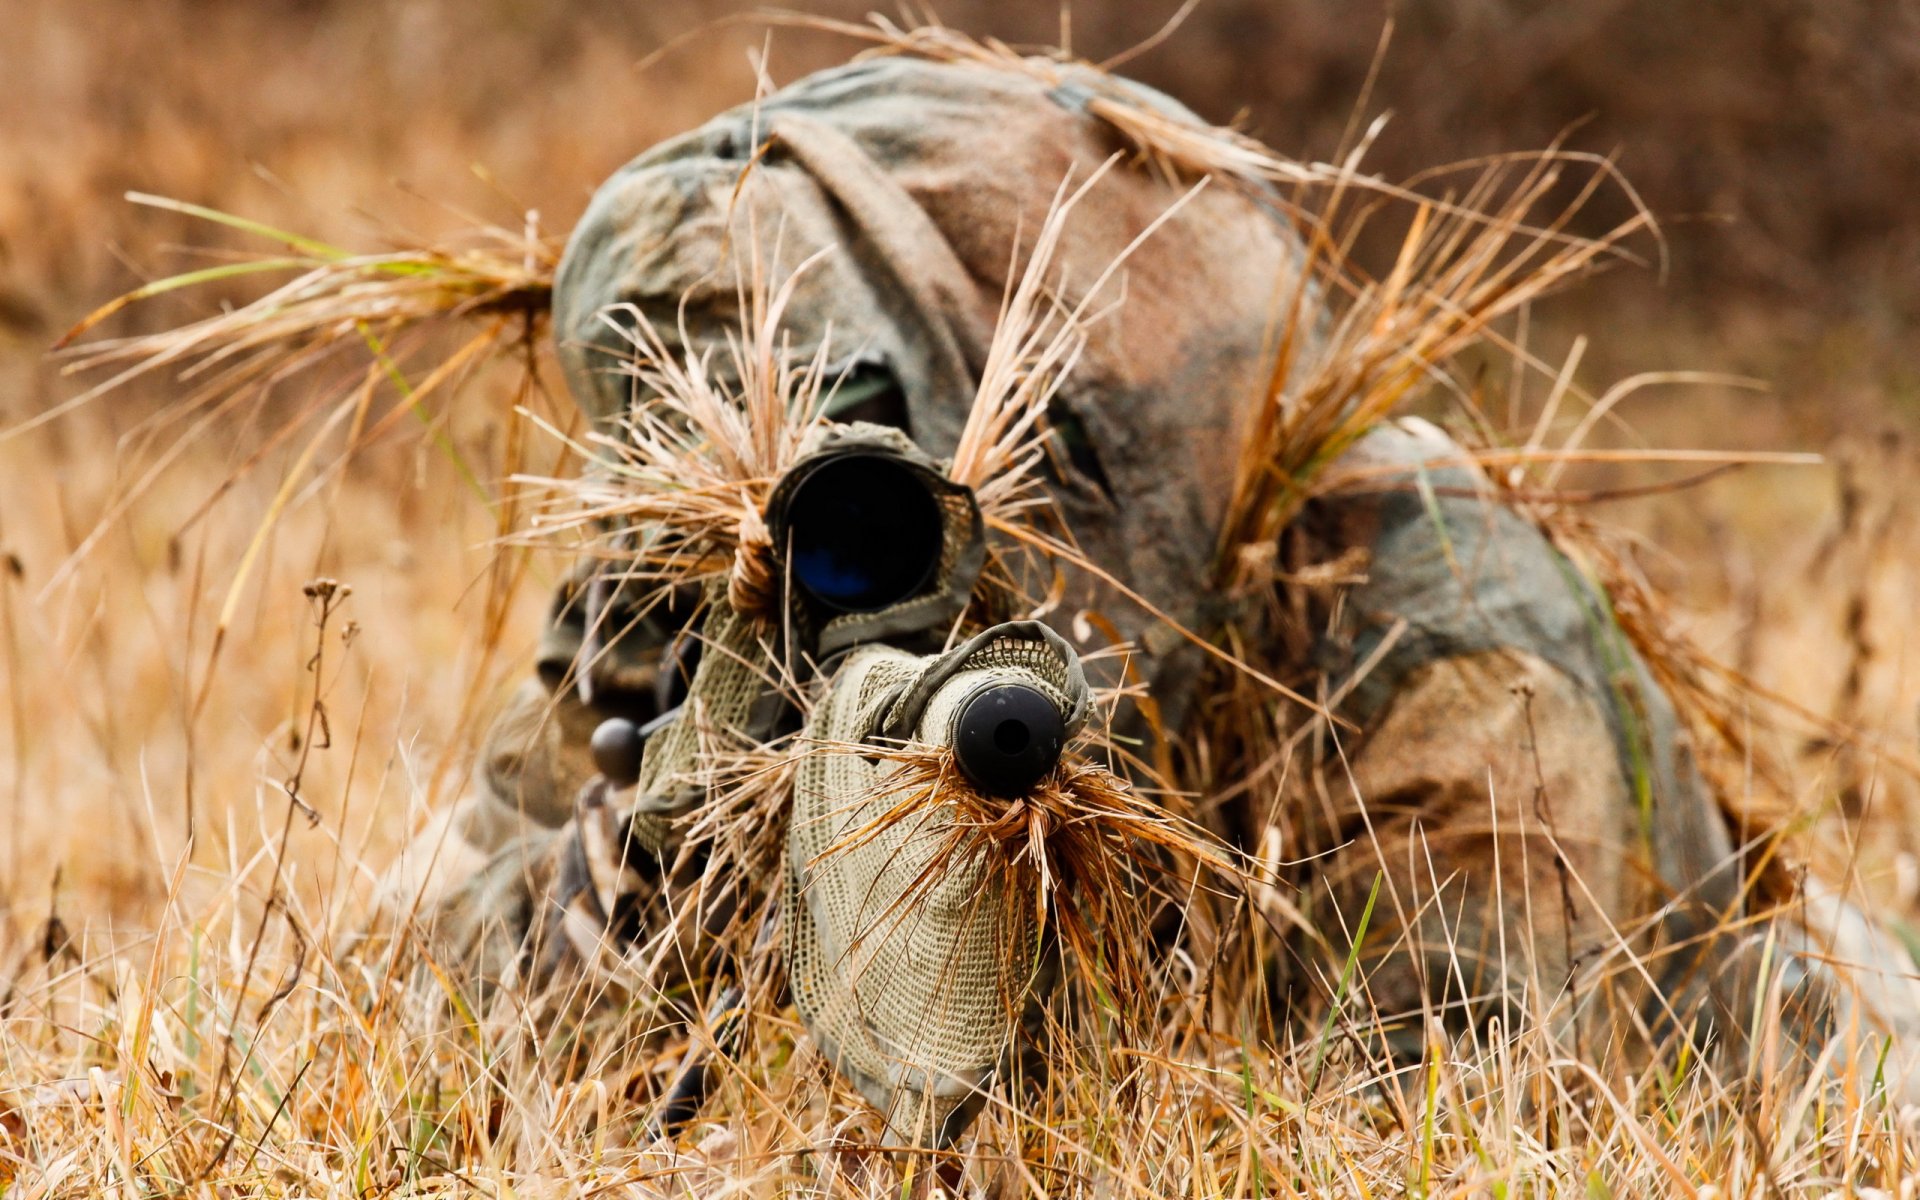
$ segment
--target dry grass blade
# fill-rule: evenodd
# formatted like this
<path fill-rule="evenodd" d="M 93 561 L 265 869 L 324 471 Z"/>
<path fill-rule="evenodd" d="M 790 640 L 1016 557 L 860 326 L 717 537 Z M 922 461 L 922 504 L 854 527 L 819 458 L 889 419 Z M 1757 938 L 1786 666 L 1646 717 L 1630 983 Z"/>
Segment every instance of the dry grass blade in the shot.
<path fill-rule="evenodd" d="M 1010 286 L 992 336 L 977 392 L 951 461 L 950 477 L 972 489 L 985 515 L 1009 514 L 1031 490 L 1030 472 L 1042 455 L 1040 439 L 1045 408 L 1085 348 L 1085 335 L 1077 312 L 1062 311 L 1047 285 L 1053 260 L 1072 211 L 1113 165 L 1111 160 L 1070 193 L 1063 180 L 1022 272 L 1009 271 Z"/>
<path fill-rule="evenodd" d="M 1071 754 L 1027 795 L 1011 799 L 987 796 L 964 779 L 950 749 L 915 744 L 888 746 L 815 743 L 805 753 L 850 753 L 890 765 L 870 796 L 848 798 L 848 810 L 883 798 L 886 809 L 843 834 L 819 856 L 822 861 L 869 844 L 899 825 L 933 820 L 924 831 L 936 844 L 920 871 L 877 922 L 909 920 L 919 893 L 962 866 L 984 859 L 983 904 L 988 896 L 1005 925 L 995 939 L 1016 954 L 1050 931 L 1057 937 L 1068 973 L 1083 981 L 1138 1045 L 1158 1021 L 1154 935 L 1150 919 L 1154 897 L 1185 904 L 1197 882 L 1210 891 L 1238 894 L 1245 877 L 1234 851 L 1169 805 L 1169 797 L 1145 797 L 1126 780 L 1080 753 Z M 1006 997 L 1011 1011 L 1019 1011 L 1019 997 Z"/>
<path fill-rule="evenodd" d="M 1632 217 L 1602 238 L 1566 240 L 1556 235 L 1592 192 L 1593 180 L 1554 215 L 1546 230 L 1529 233 L 1528 219 L 1553 196 L 1561 180 L 1558 163 L 1542 158 L 1515 179 L 1509 165 L 1492 166 L 1471 193 L 1488 199 L 1487 213 L 1468 219 L 1425 204 L 1415 210 L 1391 273 L 1377 282 L 1360 278 L 1328 245 L 1315 244 L 1316 273 L 1288 307 L 1266 400 L 1255 412 L 1241 456 L 1218 549 L 1222 585 L 1239 591 L 1256 585 L 1265 555 L 1242 549 L 1271 546 L 1310 494 L 1316 474 L 1361 436 L 1442 374 L 1459 356 L 1493 336 L 1493 325 L 1581 275 L 1617 244 L 1648 224 L 1643 216 Z M 1327 319 L 1305 292 L 1314 287 L 1325 296 L 1345 296 Z"/>
<path fill-rule="evenodd" d="M 365 427 L 375 384 L 385 383 L 417 418 L 478 497 L 493 502 L 479 475 L 436 422 L 425 403 L 431 394 L 494 354 L 514 353 L 532 382 L 536 336 L 544 324 L 559 248 L 540 236 L 531 216 L 521 232 L 485 226 L 459 245 L 406 247 L 378 253 L 357 253 L 217 210 L 136 193 L 128 199 L 243 232 L 297 252 L 240 261 L 171 276 L 134 290 L 95 310 L 62 336 L 67 374 L 108 371 L 106 379 L 0 433 L 0 442 L 29 433 L 149 374 L 165 371 L 194 390 L 140 424 L 141 438 L 164 445 L 154 464 L 120 494 L 43 590 L 43 596 L 64 582 L 119 518 L 141 500 L 200 427 L 248 402 L 267 403 L 275 387 L 334 358 L 342 349 L 366 352 L 372 361 L 357 398 L 339 404 L 321 394 L 293 402 L 275 441 L 312 425 L 310 439 L 279 498 L 255 528 L 249 561 L 275 528 L 295 487 L 347 410 L 355 411 L 339 466 L 390 426 L 387 419 Z M 130 305 L 239 277 L 296 270 L 296 277 L 253 301 L 191 323 L 149 334 L 90 341 L 80 340 Z M 429 367 L 417 385 L 408 378 L 401 358 L 430 342 L 439 326 L 464 318 L 478 318 L 482 329 Z M 220 624 L 225 628 L 248 573 L 243 565 L 229 593 Z M 220 485 L 216 497 L 265 456 L 264 450 Z"/>
<path fill-rule="evenodd" d="M 1076 299 L 1058 295 L 1052 283 L 1053 262 L 1075 209 L 1118 164 L 1118 157 L 1107 160 L 1082 183 L 1062 180 L 1023 268 L 1009 269 L 1009 286 L 988 347 L 977 390 L 952 458 L 950 476 L 973 490 L 988 522 L 1012 520 L 1021 510 L 1047 504 L 1034 471 L 1045 457 L 1046 410 L 1084 352 L 1088 327 L 1102 318 L 1118 300 L 1109 296 L 1110 286 L 1135 250 L 1152 238 L 1205 185 L 1203 181 L 1170 205 L 1125 246 Z"/>
<path fill-rule="evenodd" d="M 151 197 L 133 196 L 137 201 L 176 210 L 289 246 L 301 253 L 246 261 L 170 277 L 128 293 L 90 314 L 62 337 L 59 346 L 70 348 L 69 374 L 111 368 L 116 374 L 61 406 L 62 412 L 154 370 L 172 369 L 188 380 L 267 348 L 289 356 L 302 348 L 363 341 L 369 329 L 387 341 L 400 331 L 451 317 L 511 314 L 535 323 L 544 319 L 558 257 L 558 247 L 532 229 L 517 233 L 496 227 L 480 231 L 464 246 L 417 246 L 376 253 L 354 253 L 216 211 Z M 299 275 L 248 304 L 183 326 L 151 334 L 86 343 L 78 341 L 127 305 L 156 296 L 247 274 L 297 269 Z M 255 380 L 278 359 L 268 359 L 228 385 Z"/>
<path fill-rule="evenodd" d="M 614 432 L 592 431 L 575 448 L 601 466 L 578 480 L 523 476 L 515 479 L 553 497 L 528 536 L 543 540 L 569 535 L 613 560 L 631 577 L 662 588 L 726 576 L 731 600 L 739 612 L 769 617 L 779 611 L 764 509 L 773 486 L 799 456 L 831 395 L 826 341 L 809 360 L 795 362 L 782 321 L 800 278 L 821 255 L 804 260 L 773 291 L 762 272 L 756 244 L 752 275 L 742 306 L 741 330 L 729 331 L 727 362 L 716 364 L 713 351 L 676 350 L 637 308 L 620 307 L 602 316 L 633 348 L 621 370 L 633 379 L 635 399 Z"/>

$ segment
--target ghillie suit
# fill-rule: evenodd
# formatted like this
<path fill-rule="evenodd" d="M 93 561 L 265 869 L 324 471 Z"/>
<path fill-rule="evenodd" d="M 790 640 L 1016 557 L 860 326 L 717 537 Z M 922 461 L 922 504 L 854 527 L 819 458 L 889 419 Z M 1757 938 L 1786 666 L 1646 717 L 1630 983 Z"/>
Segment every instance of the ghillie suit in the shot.
<path fill-rule="evenodd" d="M 1594 580 L 1447 435 L 1392 411 L 1498 319 L 1607 251 L 1526 224 L 1549 172 L 1523 175 L 1491 216 L 1445 205 L 1420 209 L 1394 274 L 1363 284 L 1298 205 L 1305 191 L 1358 186 L 1349 171 L 1294 167 L 1148 90 L 1091 70 L 935 42 L 816 75 L 644 154 L 606 183 L 573 235 L 554 290 L 554 336 L 602 464 L 552 521 L 582 535 L 590 560 L 556 602 L 538 669 L 497 723 L 466 799 L 423 834 L 398 878 L 474 974 L 522 983 L 603 968 L 628 987 L 771 1011 L 783 962 L 800 1016 L 831 1058 L 907 1140 L 949 1140 L 1043 1023 L 1054 980 L 1149 1009 L 1168 981 L 1159 959 L 1225 962 L 1251 945 L 1232 913 L 1285 921 L 1284 946 L 1234 980 L 1267 980 L 1281 1015 L 1355 954 L 1387 1049 L 1417 1056 L 1434 1035 L 1515 1011 L 1544 1014 L 1591 1042 L 1652 1047 L 1688 1035 L 1734 1043 L 1764 996 L 1786 992 L 1806 1040 L 1916 1012 L 1900 977 L 1853 982 L 1789 941 L 1840 933 L 1833 959 L 1892 960 L 1844 905 L 1802 927 L 1756 922 L 1747 861 L 1694 761 L 1688 731 Z M 1029 706 L 1017 732 L 1049 749 L 1003 778 L 967 755 L 971 705 L 999 689 Z"/>

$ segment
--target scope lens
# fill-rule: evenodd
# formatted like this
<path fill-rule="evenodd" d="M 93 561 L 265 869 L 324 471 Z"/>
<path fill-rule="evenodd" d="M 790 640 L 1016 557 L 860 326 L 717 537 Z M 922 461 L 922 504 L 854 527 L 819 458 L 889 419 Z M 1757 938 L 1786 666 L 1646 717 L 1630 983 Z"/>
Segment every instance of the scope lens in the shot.
<path fill-rule="evenodd" d="M 856 454 L 832 459 L 813 470 L 800 485 L 787 508 L 789 564 L 794 580 L 814 599 L 833 610 L 870 613 L 919 595 L 937 569 L 945 533 L 939 504 L 923 480 L 902 462 L 879 455 Z"/>

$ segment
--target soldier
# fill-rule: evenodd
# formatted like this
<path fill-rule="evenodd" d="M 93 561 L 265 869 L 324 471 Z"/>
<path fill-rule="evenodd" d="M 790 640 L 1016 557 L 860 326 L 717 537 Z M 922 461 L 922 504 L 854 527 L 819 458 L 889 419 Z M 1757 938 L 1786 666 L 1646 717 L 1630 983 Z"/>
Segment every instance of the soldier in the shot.
<path fill-rule="evenodd" d="M 751 747 L 801 735 L 832 746 L 933 744 L 950 750 L 976 792 L 1018 794 L 1052 768 L 1098 690 L 1124 681 L 1095 643 L 1125 643 L 1137 698 L 1119 717 L 1122 744 L 1173 744 L 1208 716 L 1203 650 L 1179 632 L 1241 628 L 1302 678 L 1319 677 L 1348 735 L 1318 737 L 1321 790 L 1291 799 L 1292 852 L 1325 851 L 1296 880 L 1323 932 L 1301 951 L 1344 957 L 1354 917 L 1380 881 L 1362 961 L 1392 1049 L 1418 1057 L 1431 1012 L 1453 1029 L 1571 995 L 1567 1020 L 1595 1026 L 1737 1030 L 1761 983 L 1756 933 L 1718 935 L 1744 914 L 1742 863 L 1669 702 L 1612 623 L 1605 597 L 1430 424 L 1386 422 L 1357 441 L 1295 523 L 1288 552 L 1305 562 L 1357 564 L 1291 595 L 1292 632 L 1274 631 L 1211 586 L 1240 445 L 1275 376 L 1277 308 L 1312 291 L 1299 236 L 1272 189 L 1238 179 L 1198 189 L 1136 152 L 1114 114 L 1198 132 L 1198 119 L 1158 93 L 1091 70 L 886 57 L 820 73 L 647 152 L 606 182 L 572 236 L 554 291 L 555 335 L 573 395 L 603 432 L 618 437 L 635 396 L 635 347 L 728 373 L 759 269 L 811 259 L 782 296 L 780 345 L 792 363 L 817 363 L 828 416 L 765 495 L 762 577 L 663 594 L 602 563 L 583 568 L 557 598 L 536 668 L 495 725 L 467 796 L 421 835 L 396 878 L 485 975 L 525 980 L 658 931 L 673 879 L 701 869 L 676 850 L 702 811 L 716 738 Z M 880 760 L 845 751 L 804 759 L 793 784 L 781 936 L 796 1004 L 825 1051 L 906 1138 L 942 1142 L 962 1128 L 1008 1051 L 1004 990 L 1043 991 L 923 880 L 908 830 L 881 852 L 828 855 L 835 840 L 903 795 Z M 979 496 L 950 475 L 1024 247 L 1046 224 L 1061 181 L 1092 179 L 1120 153 L 1062 227 L 1052 266 L 1063 290 L 1084 289 L 1123 257 L 1125 280 L 1046 406 L 1045 494 L 1077 553 L 1056 563 L 1065 589 L 1038 622 L 992 598 Z M 1789 955 L 1788 984 L 1826 1029 L 1920 1012 L 1907 979 L 1888 973 L 1842 987 L 1823 960 L 1895 960 L 1856 912 L 1837 902 L 1793 930 L 1826 952 Z M 913 895 L 913 946 L 865 945 L 866 928 Z M 1221 832 L 1255 846 L 1274 816 L 1243 802 Z M 709 931 L 740 916 L 716 904 L 692 919 Z M 1020 747 L 992 746 L 992 731 L 1017 727 Z M 980 885 L 955 871 L 950 892 Z"/>

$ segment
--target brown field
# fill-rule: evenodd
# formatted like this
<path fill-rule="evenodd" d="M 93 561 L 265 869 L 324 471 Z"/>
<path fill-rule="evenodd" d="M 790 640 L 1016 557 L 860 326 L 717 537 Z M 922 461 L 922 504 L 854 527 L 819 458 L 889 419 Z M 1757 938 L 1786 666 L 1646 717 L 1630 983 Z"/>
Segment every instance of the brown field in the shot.
<path fill-rule="evenodd" d="M 122 199 L 133 191 L 199 204 L 356 249 L 457 236 L 483 222 L 562 238 L 598 181 L 639 149 L 752 95 L 757 48 L 781 82 L 847 56 L 847 41 L 803 28 L 702 24 L 746 4 L 499 0 L 8 0 L 0 31 L 0 890 L 0 1196 L 79 1195 L 683 1194 L 901 1188 L 879 1165 L 861 1182 L 828 1182 L 797 1147 L 830 1124 L 709 1124 L 676 1150 L 637 1144 L 631 1104 L 596 1066 L 558 1074 L 537 1054 L 499 1052 L 478 1029 L 417 1035 L 352 964 L 321 947 L 352 928 L 374 877 L 421 815 L 458 793 L 490 709 L 524 673 L 560 555 L 496 544 L 527 520 L 508 474 L 565 465 L 515 404 L 565 422 L 568 405 L 549 364 L 523 395 L 511 369 L 462 372 L 414 410 L 365 353 L 344 352 L 231 408 L 192 408 L 206 381 L 156 373 L 77 404 L 105 374 L 67 374 L 49 346 L 87 312 L 147 281 L 275 250 L 243 232 Z M 1303 159 L 1333 153 L 1354 110 L 1395 113 L 1368 162 L 1383 176 L 1550 141 L 1615 154 L 1665 230 L 1656 263 L 1613 270 L 1537 307 L 1514 332 L 1547 364 L 1580 354 L 1577 379 L 1593 397 L 1639 372 L 1695 371 L 1761 381 L 1650 385 L 1624 402 L 1597 445 L 1818 451 L 1820 466 L 1756 467 L 1595 511 L 1641 537 L 1640 567 L 1671 596 L 1676 629 L 1808 714 L 1754 713 L 1807 832 L 1796 852 L 1856 882 L 1890 921 L 1920 916 L 1920 637 L 1915 634 L 1920 387 L 1920 6 L 1909 0 L 1768 0 L 1741 6 L 1634 0 L 1408 0 L 1369 91 L 1382 6 L 1321 0 L 1217 0 L 1125 69 Z M 1551 1046 L 1524 1038 L 1436 1066 L 1420 1129 L 1396 1129 L 1365 1094 L 1287 1054 L 1156 1108 L 1143 1097 L 1129 1135 L 1046 1141 L 1004 1114 L 983 1121 L 980 1146 L 1019 1144 L 1080 1177 L 977 1173 L 1006 1187 L 1144 1194 L 1824 1195 L 1867 1186 L 1910 1197 L 1920 1162 L 1916 1113 L 1766 1094 L 1755 1122 L 1714 1082 L 1569 1081 Z M 1103 59 L 1152 36 L 1172 4 L 1004 5 L 974 0 L 937 9 L 955 27 Z M 176 325 L 260 294 L 259 278 L 243 275 L 134 305 L 95 333 L 119 337 Z M 1486 406 L 1524 429 L 1548 391 L 1499 369 L 1483 379 Z M 1672 467 L 1570 472 L 1574 487 L 1667 480 Z M 353 446 L 324 417 L 364 384 L 370 400 Z M 302 585 L 325 576 L 353 589 L 323 627 Z M 420 344 L 401 365 L 417 386 L 441 344 Z M 862 5 L 832 2 L 813 11 L 857 20 Z"/>

